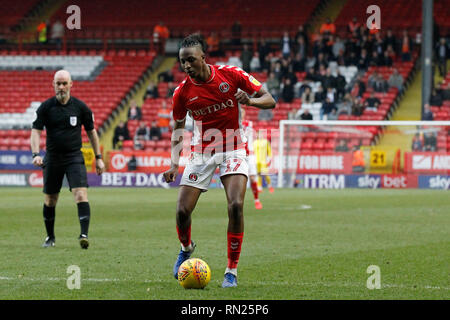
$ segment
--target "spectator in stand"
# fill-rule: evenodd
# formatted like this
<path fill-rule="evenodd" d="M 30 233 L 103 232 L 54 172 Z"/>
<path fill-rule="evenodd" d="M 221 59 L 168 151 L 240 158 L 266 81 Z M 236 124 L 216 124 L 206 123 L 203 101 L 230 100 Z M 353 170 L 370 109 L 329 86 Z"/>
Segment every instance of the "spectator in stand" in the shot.
<path fill-rule="evenodd" d="M 314 68 L 312 67 L 310 67 L 307 72 L 305 78 L 305 80 L 308 80 L 314 82 L 318 81 L 318 76 Z"/>
<path fill-rule="evenodd" d="M 338 57 L 341 52 L 345 54 L 345 42 L 338 36 L 337 35 L 334 43 L 332 47 L 332 53 L 335 59 Z"/>
<path fill-rule="evenodd" d="M 64 26 L 61 22 L 60 20 L 56 20 L 53 24 L 51 30 L 50 38 L 52 43 L 56 44 L 59 51 L 61 48 L 65 30 Z"/>
<path fill-rule="evenodd" d="M 381 59 L 381 65 L 383 66 L 392 67 L 393 63 L 393 60 L 388 50 L 385 50 Z"/>
<path fill-rule="evenodd" d="M 326 97 L 326 93 L 322 85 L 319 85 L 319 86 L 316 92 L 315 93 L 315 102 L 319 103 L 324 102 Z"/>
<path fill-rule="evenodd" d="M 376 97 L 374 92 L 373 91 L 370 93 L 370 97 L 366 99 L 366 100 L 364 103 L 365 110 L 377 112 L 378 107 L 381 103 L 380 99 Z"/>
<path fill-rule="evenodd" d="M 172 72 L 171 70 L 167 70 L 167 71 L 162 72 L 158 74 L 158 80 L 161 82 L 172 82 L 174 81 L 174 77 Z"/>
<path fill-rule="evenodd" d="M 353 102 L 353 98 L 350 93 L 346 93 L 341 102 L 337 105 L 338 109 L 338 115 L 343 114 L 347 115 L 351 115 L 352 114 Z"/>
<path fill-rule="evenodd" d="M 145 97 L 146 99 L 151 98 L 158 98 L 159 96 L 156 84 L 151 80 L 150 80 L 146 90 L 146 95 Z"/>
<path fill-rule="evenodd" d="M 276 102 L 278 100 L 280 93 L 281 87 L 279 79 L 276 77 L 274 72 L 271 72 L 270 71 L 268 80 L 266 81 L 267 91 L 272 95 Z"/>
<path fill-rule="evenodd" d="M 130 108 L 128 111 L 128 120 L 141 120 L 142 118 L 142 112 L 141 108 L 137 106 L 137 104 L 135 100 L 131 100 L 130 103 Z"/>
<path fill-rule="evenodd" d="M 393 34 L 391 29 L 388 29 L 386 35 L 384 39 L 384 46 L 385 48 L 389 48 L 390 45 L 393 52 L 397 46 L 397 41 L 394 35 Z"/>
<path fill-rule="evenodd" d="M 171 112 L 172 113 L 167 106 L 166 100 L 162 100 L 162 103 L 160 108 L 158 111 L 158 125 L 160 128 L 162 133 L 170 131 L 169 130 L 171 116 Z"/>
<path fill-rule="evenodd" d="M 259 56 L 258 52 L 255 52 L 250 62 L 250 71 L 253 72 L 260 72 L 261 70 L 261 68 Z"/>
<path fill-rule="evenodd" d="M 412 45 L 412 41 L 408 34 L 407 30 L 404 30 L 403 33 L 401 41 L 401 57 L 403 62 L 410 61 L 411 59 Z"/>
<path fill-rule="evenodd" d="M 274 67 L 272 71 L 274 72 L 276 78 L 281 82 L 283 78 L 284 75 L 283 72 L 281 61 L 280 62 L 279 60 L 275 62 Z"/>
<path fill-rule="evenodd" d="M 400 91 L 402 91 L 403 87 L 403 83 L 404 81 L 403 76 L 399 73 L 397 69 L 394 69 L 392 74 L 390 76 L 388 82 L 389 87 L 395 87 Z"/>
<path fill-rule="evenodd" d="M 287 59 L 288 58 L 290 57 L 291 53 L 292 45 L 291 40 L 287 31 L 284 31 L 283 36 L 281 42 L 281 50 L 283 58 Z"/>
<path fill-rule="evenodd" d="M 260 109 L 258 113 L 258 120 L 261 121 L 269 121 L 273 119 L 273 114 L 271 109 Z"/>
<path fill-rule="evenodd" d="M 295 55 L 300 55 L 300 59 L 302 59 L 306 60 L 307 54 L 308 54 L 306 42 L 305 43 L 304 37 L 298 37 L 296 43 Z"/>
<path fill-rule="evenodd" d="M 334 121 L 334 120 L 338 120 L 338 115 L 337 110 L 336 108 L 332 108 L 330 112 L 327 116 L 327 120 Z"/>
<path fill-rule="evenodd" d="M 172 81 L 168 83 L 167 94 L 166 93 L 166 98 L 172 98 L 175 90 L 176 88 L 175 84 Z"/>
<path fill-rule="evenodd" d="M 436 137 L 434 133 L 430 131 L 426 131 L 424 135 L 424 140 L 423 151 L 429 151 L 433 152 L 436 151 L 437 141 Z"/>
<path fill-rule="evenodd" d="M 240 56 L 240 59 L 242 63 L 242 69 L 247 72 L 250 72 L 250 63 L 252 59 L 253 55 L 253 53 L 250 49 L 248 44 L 244 44 L 243 49 Z"/>
<path fill-rule="evenodd" d="M 443 100 L 441 94 L 437 92 L 438 91 L 434 88 L 432 91 L 430 98 L 430 105 L 433 106 L 437 106 L 441 107 L 443 103 Z"/>
<path fill-rule="evenodd" d="M 269 55 L 270 51 L 270 47 L 267 43 L 264 38 L 261 38 L 258 48 L 258 54 L 259 56 L 261 69 L 264 71 L 268 71 L 270 67 L 270 64 L 267 63 L 266 58 Z"/>
<path fill-rule="evenodd" d="M 302 105 L 303 104 L 313 104 L 315 101 L 315 96 L 310 87 L 308 87 L 310 86 L 306 87 L 301 96 Z"/>
<path fill-rule="evenodd" d="M 149 135 L 149 139 L 154 141 L 158 141 L 161 140 L 162 136 L 161 129 L 158 127 L 157 122 L 158 121 L 153 120 L 151 123 L 151 125 Z"/>
<path fill-rule="evenodd" d="M 420 133 L 416 133 L 414 137 L 413 136 L 412 144 L 412 148 L 411 146 L 412 151 L 422 151 L 423 149 L 423 139 Z"/>
<path fill-rule="evenodd" d="M 352 20 L 348 22 L 347 27 L 347 31 L 351 34 L 352 34 L 359 29 L 361 23 L 357 22 L 357 18 L 355 15 Z"/>
<path fill-rule="evenodd" d="M 301 85 L 300 84 L 299 92 L 298 96 L 301 97 L 302 97 L 302 96 L 306 89 L 307 88 L 312 91 L 311 82 L 310 80 L 305 79 Z"/>
<path fill-rule="evenodd" d="M 340 139 L 338 144 L 335 149 L 336 152 L 348 152 L 349 150 L 346 139 Z"/>
<path fill-rule="evenodd" d="M 326 98 L 327 98 L 331 101 L 329 102 L 336 103 L 337 101 L 337 99 L 335 89 L 331 87 L 328 87 L 326 93 Z"/>
<path fill-rule="evenodd" d="M 387 92 L 389 88 L 389 86 L 386 80 L 379 74 L 378 75 L 374 82 L 372 87 L 374 91 L 379 92 Z"/>
<path fill-rule="evenodd" d="M 356 97 L 358 98 L 355 98 L 355 103 L 353 104 L 352 111 L 352 115 L 357 116 L 361 116 L 363 114 L 364 110 L 364 106 L 360 97 Z"/>
<path fill-rule="evenodd" d="M 128 165 L 128 171 L 136 171 L 137 169 L 137 160 L 135 155 L 133 153 L 129 161 L 128 162 L 127 167 Z"/>
<path fill-rule="evenodd" d="M 294 87 L 292 83 L 290 78 L 286 78 L 283 82 L 282 95 L 281 93 L 283 101 L 287 103 L 291 103 L 293 101 L 294 97 Z"/>
<path fill-rule="evenodd" d="M 313 117 L 308 108 L 305 108 L 303 112 L 302 112 L 300 116 L 300 120 L 313 120 Z"/>
<path fill-rule="evenodd" d="M 145 141 L 149 140 L 149 129 L 145 121 L 141 121 L 139 124 L 138 128 L 136 129 L 134 137 L 134 141 L 135 149 L 140 150 L 144 149 L 145 143 Z"/>
<path fill-rule="evenodd" d="M 326 58 L 324 53 L 320 52 L 317 56 L 314 66 L 315 71 L 319 71 L 321 66 L 326 69 L 327 67 L 328 69 L 328 62 Z"/>
<path fill-rule="evenodd" d="M 236 46 L 240 46 L 241 44 L 241 40 L 242 26 L 240 22 L 241 21 L 235 21 L 232 26 L 231 31 L 232 41 L 232 45 Z"/>
<path fill-rule="evenodd" d="M 432 112 L 429 104 L 427 102 L 425 105 L 424 103 L 424 108 L 422 118 L 423 121 L 432 121 L 434 120 L 434 116 Z"/>
<path fill-rule="evenodd" d="M 325 72 L 327 73 L 325 75 L 322 79 L 322 84 L 326 91 L 329 88 L 335 88 L 336 86 L 336 78 L 332 75 L 331 70 L 330 68 L 327 68 Z"/>
<path fill-rule="evenodd" d="M 347 83 L 346 79 L 341 73 L 338 68 L 337 70 L 337 75 L 335 78 L 335 87 L 337 95 L 337 97 L 340 101 L 345 94 L 345 90 Z"/>
<path fill-rule="evenodd" d="M 161 21 L 156 25 L 153 30 L 153 44 L 155 45 L 157 53 L 160 55 L 164 55 L 166 42 L 169 37 L 170 33 L 168 28 L 165 26 L 163 21 Z"/>
<path fill-rule="evenodd" d="M 293 72 L 304 72 L 305 70 L 306 60 L 302 54 L 298 52 L 292 61 L 292 66 Z"/>
<path fill-rule="evenodd" d="M 446 88 L 444 87 L 443 86 L 440 92 L 441 95 L 443 100 L 445 101 L 446 100 L 450 100 L 450 82 L 448 82 Z"/>
<path fill-rule="evenodd" d="M 345 59 L 345 66 L 358 66 L 359 60 L 356 54 L 356 52 L 352 51 L 351 50 L 349 54 Z"/>
<path fill-rule="evenodd" d="M 450 56 L 450 50 L 445 38 L 441 37 L 439 40 L 439 42 L 436 47 L 436 57 L 439 70 L 441 77 L 445 77 L 447 73 L 447 60 Z"/>
<path fill-rule="evenodd" d="M 306 57 L 308 51 L 307 48 L 309 42 L 309 38 L 307 33 L 304 29 L 304 27 L 303 25 L 299 25 L 298 29 L 295 36 L 295 43 L 298 44 L 300 38 L 303 38 L 303 42 L 305 45 L 305 53 L 304 57 Z M 297 46 L 297 52 L 299 52 L 299 48 Z"/>
<path fill-rule="evenodd" d="M 336 32 L 336 27 L 334 23 L 332 23 L 330 18 L 326 18 L 326 22 L 321 25 L 320 30 L 320 34 L 327 35 L 334 35 Z"/>
<path fill-rule="evenodd" d="M 322 103 L 322 106 L 320 110 L 320 120 L 322 120 L 326 117 L 331 113 L 332 109 L 336 109 L 337 112 L 337 110 L 336 106 L 334 103 L 330 101 L 329 97 L 328 97 L 324 100 L 326 101 Z"/>
<path fill-rule="evenodd" d="M 220 41 L 218 36 L 216 32 L 213 31 L 206 40 L 208 47 L 209 56 L 213 57 L 222 56 L 222 54 L 220 46 Z"/>
<path fill-rule="evenodd" d="M 118 125 L 115 129 L 113 137 L 113 141 L 112 141 L 114 150 L 115 149 L 120 149 L 122 148 L 122 144 L 124 140 L 130 140 L 130 137 L 127 125 L 125 121 L 120 120 Z"/>
<path fill-rule="evenodd" d="M 367 69 L 369 65 L 369 58 L 367 54 L 367 50 L 366 49 L 362 49 L 361 52 L 361 54 L 357 61 L 357 66 L 359 70 L 363 71 L 367 70 Z"/>

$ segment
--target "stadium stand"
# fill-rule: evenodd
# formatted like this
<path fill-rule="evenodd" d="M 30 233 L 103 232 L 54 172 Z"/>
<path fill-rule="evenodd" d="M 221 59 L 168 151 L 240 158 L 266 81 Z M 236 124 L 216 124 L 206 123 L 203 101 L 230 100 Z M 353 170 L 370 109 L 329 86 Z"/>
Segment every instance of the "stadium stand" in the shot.
<path fill-rule="evenodd" d="M 81 99 L 93 110 L 97 128 L 100 128 L 107 124 L 108 119 L 132 89 L 142 75 L 150 67 L 154 56 L 152 52 L 120 51 L 96 52 L 91 55 L 87 52 L 72 52 L 65 56 L 54 55 L 50 56 L 44 56 L 39 53 L 28 55 L 14 55 L 10 54 L 0 56 L 0 131 L 4 139 L 2 143 L 2 149 L 29 149 L 28 137 L 23 137 L 23 134 L 17 135 L 17 131 L 29 133 L 34 113 L 39 104 L 54 94 L 51 84 L 55 70 L 65 67 L 74 73 L 74 82 L 72 94 Z M 88 140 L 83 130 L 83 142 Z M 41 145 L 45 140 L 45 132 L 42 137 Z"/>
<path fill-rule="evenodd" d="M 260 1 L 256 5 L 244 0 L 228 0 L 217 2 L 206 2 L 199 0 L 194 0 L 189 3 L 190 8 L 195 8 L 195 15 L 186 15 L 185 10 L 179 10 L 185 6 L 185 2 L 181 0 L 162 2 L 131 0 L 124 2 L 103 2 L 80 0 L 76 4 L 83 8 L 83 30 L 68 32 L 68 38 L 87 39 L 100 39 L 104 38 L 121 39 L 151 39 L 154 25 L 162 20 L 169 27 L 172 37 L 181 37 L 196 31 L 207 33 L 215 31 L 223 38 L 231 38 L 231 26 L 234 21 L 240 21 L 242 25 L 242 38 L 263 37 L 280 37 L 283 31 L 288 30 L 294 32 L 300 24 L 305 24 L 320 1 L 314 0 L 306 2 L 291 0 L 281 2 L 275 2 L 268 0 Z M 65 8 L 61 8 L 52 18 L 52 22 L 58 19 L 65 19 L 66 15 Z M 269 20 L 259 18 L 271 16 Z M 199 17 L 207 17 L 207 19 L 199 19 Z"/>

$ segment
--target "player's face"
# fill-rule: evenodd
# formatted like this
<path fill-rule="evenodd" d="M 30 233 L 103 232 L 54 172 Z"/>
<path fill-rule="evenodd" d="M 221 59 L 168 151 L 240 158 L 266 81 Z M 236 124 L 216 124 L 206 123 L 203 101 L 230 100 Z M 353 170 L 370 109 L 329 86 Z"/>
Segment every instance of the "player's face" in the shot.
<path fill-rule="evenodd" d="M 205 62 L 205 56 L 203 52 L 199 46 L 193 46 L 195 47 L 184 48 L 180 49 L 179 56 L 181 65 L 184 71 L 192 78 L 198 78 L 201 72 L 203 66 Z"/>

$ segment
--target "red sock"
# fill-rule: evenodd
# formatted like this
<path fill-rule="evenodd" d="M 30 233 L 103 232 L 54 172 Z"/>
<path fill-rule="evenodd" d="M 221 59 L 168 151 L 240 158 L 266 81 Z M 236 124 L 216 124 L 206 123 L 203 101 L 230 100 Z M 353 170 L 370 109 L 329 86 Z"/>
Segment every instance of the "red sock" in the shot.
<path fill-rule="evenodd" d="M 251 187 L 255 200 L 259 199 L 258 198 L 258 188 L 257 181 L 252 181 L 251 183 Z"/>
<path fill-rule="evenodd" d="M 176 227 L 178 235 L 178 237 L 181 243 L 184 247 L 188 247 L 190 245 L 191 241 L 191 227 L 189 224 L 189 227 L 187 229 L 183 230 L 179 229 L 178 226 Z"/>
<path fill-rule="evenodd" d="M 227 237 L 228 259 L 228 263 L 227 267 L 231 269 L 233 269 L 237 268 L 237 263 L 238 265 L 239 258 L 241 251 L 241 247 L 243 239 L 243 233 L 235 233 L 227 232 Z"/>

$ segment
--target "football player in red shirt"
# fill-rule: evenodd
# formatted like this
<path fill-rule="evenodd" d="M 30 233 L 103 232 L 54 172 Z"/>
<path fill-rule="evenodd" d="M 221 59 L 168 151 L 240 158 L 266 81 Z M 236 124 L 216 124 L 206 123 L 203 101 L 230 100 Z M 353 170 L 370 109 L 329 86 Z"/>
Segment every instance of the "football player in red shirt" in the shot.
<path fill-rule="evenodd" d="M 173 110 L 174 126 L 172 136 L 172 167 L 163 174 L 167 183 L 175 181 L 179 168 L 179 157 L 181 152 L 186 115 L 189 113 L 194 120 L 194 135 L 191 142 L 191 156 L 181 179 L 176 212 L 176 226 L 181 248 L 173 269 L 173 273 L 176 279 L 179 266 L 190 257 L 196 246 L 191 239 L 191 215 L 201 193 L 207 190 L 214 172 L 219 168 L 222 183 L 226 194 L 229 219 L 227 233 L 228 262 L 222 287 L 237 287 L 237 266 L 241 250 L 244 228 L 243 207 L 248 176 L 248 164 L 245 149 L 246 139 L 241 126 L 239 104 L 265 109 L 275 108 L 275 101 L 256 79 L 239 68 L 231 66 L 214 66 L 206 63 L 206 43 L 200 35 L 190 35 L 181 42 L 179 53 L 180 64 L 188 75 L 175 90 L 173 98 Z"/>

